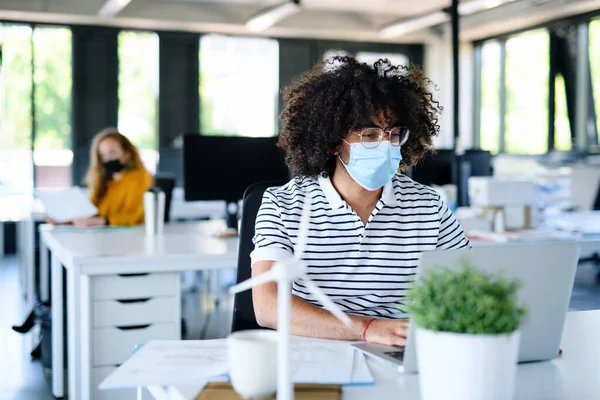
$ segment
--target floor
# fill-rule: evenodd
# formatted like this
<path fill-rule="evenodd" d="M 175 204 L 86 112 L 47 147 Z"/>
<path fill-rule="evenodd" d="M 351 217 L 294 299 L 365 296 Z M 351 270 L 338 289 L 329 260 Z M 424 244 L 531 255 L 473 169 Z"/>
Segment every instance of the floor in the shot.
<path fill-rule="evenodd" d="M 26 311 L 20 294 L 18 268 L 14 258 L 10 257 L 0 261 L 0 400 L 49 400 L 54 399 L 49 389 L 47 373 L 39 361 L 30 361 L 28 338 L 12 331 L 10 326 L 22 322 Z M 198 279 L 199 284 L 195 290 L 188 290 L 183 296 L 183 314 L 187 328 L 186 339 L 209 339 L 226 337 L 230 330 L 233 306 L 231 297 L 225 294 L 220 296 L 221 299 L 217 307 L 202 279 Z M 590 265 L 581 265 L 578 269 L 569 310 L 581 310 L 600 309 L 600 286 L 596 279 L 597 271 Z M 220 275 L 219 286 L 224 287 L 231 283 L 235 276 L 231 273 Z"/>

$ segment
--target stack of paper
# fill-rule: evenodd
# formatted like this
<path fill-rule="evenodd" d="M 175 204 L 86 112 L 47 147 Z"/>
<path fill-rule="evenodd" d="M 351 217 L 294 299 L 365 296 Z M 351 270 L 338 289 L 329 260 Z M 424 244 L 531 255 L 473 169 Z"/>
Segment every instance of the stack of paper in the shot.
<path fill-rule="evenodd" d="M 79 187 L 73 187 L 69 189 L 53 192 L 45 192 L 41 191 L 36 193 L 36 197 L 43 203 L 46 215 L 53 219 L 59 223 L 66 223 L 71 221 L 76 218 L 86 218 L 95 216 L 98 212 L 97 208 L 90 201 Z"/>
<path fill-rule="evenodd" d="M 227 339 L 218 340 L 192 341 L 152 341 L 143 346 L 114 372 L 100 384 L 100 389 L 122 389 L 135 387 L 160 386 L 202 386 L 209 381 L 227 381 Z M 364 355 L 355 352 L 349 343 L 317 339 L 295 338 L 293 344 L 293 363 L 297 366 L 294 378 L 295 383 L 350 385 L 367 385 L 373 383 L 373 378 L 366 363 Z"/>

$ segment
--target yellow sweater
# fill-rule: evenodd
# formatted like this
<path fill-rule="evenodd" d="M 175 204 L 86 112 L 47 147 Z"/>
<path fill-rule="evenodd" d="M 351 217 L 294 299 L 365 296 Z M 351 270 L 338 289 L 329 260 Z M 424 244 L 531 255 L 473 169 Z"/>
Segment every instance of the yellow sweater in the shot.
<path fill-rule="evenodd" d="M 110 180 L 108 183 L 106 194 L 96 205 L 99 211 L 99 215 L 106 218 L 111 226 L 130 226 L 144 223 L 144 216 L 143 195 L 152 185 L 152 178 L 145 168 L 139 168 L 128 171 L 124 171 L 123 176 L 118 181 Z"/>

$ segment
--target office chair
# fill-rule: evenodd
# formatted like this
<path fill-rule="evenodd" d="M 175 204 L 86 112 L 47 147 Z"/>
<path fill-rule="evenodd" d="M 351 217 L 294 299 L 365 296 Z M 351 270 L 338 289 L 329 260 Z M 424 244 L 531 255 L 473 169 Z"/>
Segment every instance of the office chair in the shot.
<path fill-rule="evenodd" d="M 165 194 L 165 205 L 164 222 L 170 222 L 170 214 L 172 198 L 174 188 L 176 183 L 176 179 L 173 175 L 166 173 L 157 173 L 155 176 L 155 181 L 154 186 L 162 190 Z"/>
<path fill-rule="evenodd" d="M 239 233 L 239 246 L 237 275 L 236 284 L 251 278 L 251 264 L 250 253 L 254 250 L 254 245 L 252 241 L 255 231 L 255 223 L 257 214 L 261 204 L 264 192 L 267 188 L 280 185 L 281 183 L 259 183 L 249 186 L 244 193 L 243 199 L 240 232 Z M 257 322 L 253 306 L 252 291 L 250 290 L 235 294 L 232 327 L 232 332 L 254 329 L 263 329 Z"/>

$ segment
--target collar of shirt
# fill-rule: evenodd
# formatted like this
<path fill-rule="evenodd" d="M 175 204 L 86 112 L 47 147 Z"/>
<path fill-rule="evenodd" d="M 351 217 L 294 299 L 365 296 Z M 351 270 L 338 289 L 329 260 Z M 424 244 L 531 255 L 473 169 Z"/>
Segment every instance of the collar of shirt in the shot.
<path fill-rule="evenodd" d="M 318 181 L 321 188 L 331 208 L 336 209 L 343 207 L 345 203 L 344 201 L 334 187 L 329 177 L 319 176 Z M 384 186 L 380 201 L 382 201 L 384 205 L 391 206 L 396 205 L 398 201 L 394 191 L 393 182 L 395 177 Z"/>

